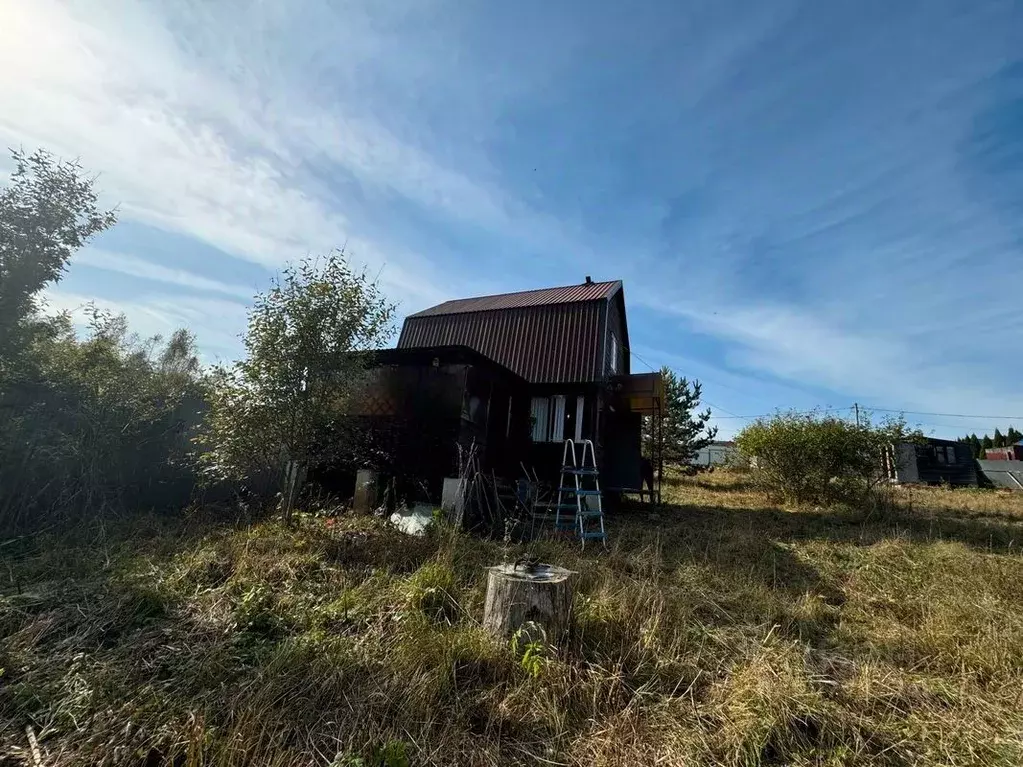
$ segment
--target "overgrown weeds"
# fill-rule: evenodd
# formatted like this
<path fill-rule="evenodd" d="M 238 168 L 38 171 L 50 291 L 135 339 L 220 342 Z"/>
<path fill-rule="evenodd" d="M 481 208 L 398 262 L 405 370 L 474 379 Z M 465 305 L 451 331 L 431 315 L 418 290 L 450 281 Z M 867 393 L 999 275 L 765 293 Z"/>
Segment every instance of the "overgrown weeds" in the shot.
<path fill-rule="evenodd" d="M 575 628 L 566 645 L 554 649 L 528 631 L 518 643 L 496 643 L 480 627 L 487 566 L 503 558 L 504 545 L 448 532 L 410 539 L 371 518 L 303 519 L 295 529 L 268 522 L 248 528 L 184 527 L 163 519 L 144 519 L 87 539 L 38 536 L 11 547 L 0 606 L 0 723 L 7 760 L 31 764 L 24 728 L 32 725 L 48 764 L 469 765 L 540 764 L 877 764 L 1018 764 L 1023 758 L 1023 594 L 1023 564 L 1016 543 L 1023 528 L 1023 498 L 989 491 L 900 490 L 893 509 L 881 515 L 847 507 L 798 512 L 777 508 L 735 476 L 721 472 L 673 485 L 673 505 L 651 521 L 641 512 L 609 519 L 610 550 L 581 552 L 568 542 L 542 541 L 531 552 L 578 571 Z"/>

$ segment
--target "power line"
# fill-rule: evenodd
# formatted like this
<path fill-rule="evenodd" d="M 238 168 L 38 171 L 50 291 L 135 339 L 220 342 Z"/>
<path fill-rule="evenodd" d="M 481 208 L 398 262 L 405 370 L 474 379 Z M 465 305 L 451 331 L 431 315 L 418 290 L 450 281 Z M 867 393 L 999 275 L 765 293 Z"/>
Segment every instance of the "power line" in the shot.
<path fill-rule="evenodd" d="M 779 407 L 775 412 L 753 415 L 742 415 L 722 416 L 718 417 L 719 419 L 734 418 L 745 420 L 753 420 L 770 417 L 780 413 L 784 415 L 810 415 L 822 413 L 842 412 L 854 410 L 852 406 L 837 408 L 818 408 L 810 410 L 800 411 L 785 410 Z"/>
<path fill-rule="evenodd" d="M 1023 416 L 1019 415 L 990 415 L 960 414 L 942 413 L 881 408 L 865 406 L 864 409 L 868 411 L 886 412 L 941 417 L 966 418 L 986 419 L 1009 420 L 1023 420 Z"/>
<path fill-rule="evenodd" d="M 865 412 L 879 412 L 954 418 L 1003 420 L 1008 421 L 1023 421 L 1023 415 L 995 415 L 957 414 L 864 406 L 860 408 Z M 838 408 L 816 408 L 811 410 L 795 411 L 789 411 L 778 408 L 774 412 L 755 415 L 737 415 L 703 398 L 703 400 L 708 406 L 729 414 L 725 416 L 713 416 L 718 420 L 728 420 L 732 419 L 747 420 L 769 417 L 780 411 L 785 414 L 798 415 L 809 415 L 817 413 L 825 413 L 849 411 L 856 409 L 856 405 Z M 655 372 L 661 368 L 653 365 L 634 350 L 623 347 L 630 354 L 634 356 Z M 924 425 L 938 425 L 945 426 L 949 424 L 924 423 Z M 716 383 L 710 379 L 701 379 L 711 383 Z"/>

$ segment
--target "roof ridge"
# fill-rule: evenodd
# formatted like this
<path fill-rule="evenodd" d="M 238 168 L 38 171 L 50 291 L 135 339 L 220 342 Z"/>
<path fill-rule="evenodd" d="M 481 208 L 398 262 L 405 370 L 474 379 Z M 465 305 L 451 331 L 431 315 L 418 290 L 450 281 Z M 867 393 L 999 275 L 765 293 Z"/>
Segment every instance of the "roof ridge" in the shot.
<path fill-rule="evenodd" d="M 463 298 L 448 299 L 435 306 L 441 306 L 445 304 L 460 301 L 468 301 L 486 298 L 495 298 L 557 290 L 587 286 L 610 285 L 621 282 L 621 280 L 607 280 L 603 281 L 596 281 L 553 286 L 501 293 L 462 297 Z"/>
<path fill-rule="evenodd" d="M 608 299 L 622 290 L 624 284 L 620 279 L 601 282 L 589 282 L 564 286 L 557 286 L 504 293 L 453 299 L 445 301 L 409 315 L 409 317 L 440 316 L 480 311 L 491 311 L 551 305 L 582 303 Z"/>

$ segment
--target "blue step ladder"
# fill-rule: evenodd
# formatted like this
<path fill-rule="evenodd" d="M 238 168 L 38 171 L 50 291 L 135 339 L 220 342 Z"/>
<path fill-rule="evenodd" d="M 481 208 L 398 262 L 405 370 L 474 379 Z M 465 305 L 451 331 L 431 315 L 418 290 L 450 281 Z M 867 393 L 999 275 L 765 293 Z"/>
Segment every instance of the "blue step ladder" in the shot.
<path fill-rule="evenodd" d="M 587 540 L 600 540 L 606 547 L 606 536 L 598 469 L 596 463 L 595 450 L 591 440 L 584 440 L 577 444 L 573 439 L 566 439 L 564 445 L 562 466 L 555 510 L 555 527 L 557 531 L 577 534 L 584 549 Z M 577 447 L 581 448 L 581 457 L 577 453 Z"/>

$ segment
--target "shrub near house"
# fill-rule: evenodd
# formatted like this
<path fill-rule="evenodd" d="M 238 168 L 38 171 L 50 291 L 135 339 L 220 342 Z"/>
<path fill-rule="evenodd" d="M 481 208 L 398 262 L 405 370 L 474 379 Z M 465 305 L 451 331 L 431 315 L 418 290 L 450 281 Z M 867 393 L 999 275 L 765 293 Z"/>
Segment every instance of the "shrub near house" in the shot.
<path fill-rule="evenodd" d="M 891 444 L 913 440 L 919 435 L 909 433 L 903 421 L 895 419 L 884 421 L 877 425 L 852 423 L 844 419 L 818 412 L 805 413 L 789 412 L 758 420 L 743 429 L 734 440 L 741 456 L 751 459 L 752 476 L 758 485 L 775 496 L 797 505 L 861 501 L 884 477 L 884 455 Z"/>

